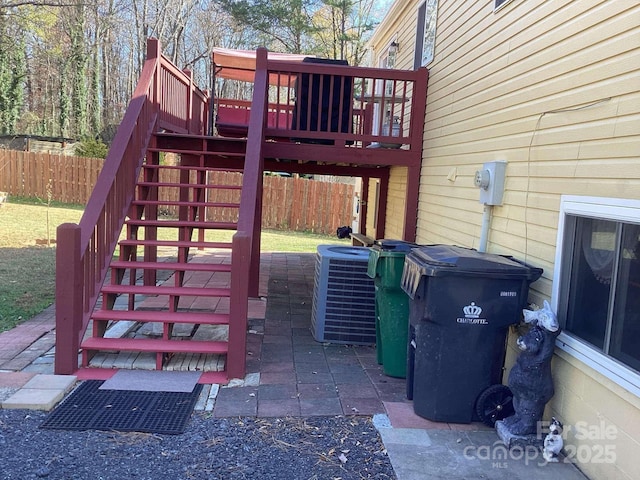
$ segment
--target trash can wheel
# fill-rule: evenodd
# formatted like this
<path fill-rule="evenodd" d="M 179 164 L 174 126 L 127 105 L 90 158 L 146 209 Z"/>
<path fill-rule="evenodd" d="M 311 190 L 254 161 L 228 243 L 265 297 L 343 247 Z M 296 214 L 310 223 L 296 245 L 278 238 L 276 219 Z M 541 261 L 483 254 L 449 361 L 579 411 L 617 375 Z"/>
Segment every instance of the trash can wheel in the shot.
<path fill-rule="evenodd" d="M 478 397 L 476 403 L 476 412 L 480 420 L 487 426 L 493 427 L 496 421 L 509 417 L 515 413 L 512 402 L 514 396 L 508 386 L 499 384 L 488 386 Z"/>

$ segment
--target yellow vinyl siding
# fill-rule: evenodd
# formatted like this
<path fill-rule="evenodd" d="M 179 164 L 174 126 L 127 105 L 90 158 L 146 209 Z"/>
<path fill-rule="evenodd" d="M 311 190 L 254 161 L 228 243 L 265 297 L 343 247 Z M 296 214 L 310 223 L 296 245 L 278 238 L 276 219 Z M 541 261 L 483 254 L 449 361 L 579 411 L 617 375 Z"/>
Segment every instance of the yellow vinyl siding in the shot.
<path fill-rule="evenodd" d="M 385 238 L 394 239 L 403 239 L 404 216 L 406 201 L 407 167 L 392 167 L 390 171 L 388 200 L 386 214 Z"/>
<path fill-rule="evenodd" d="M 367 200 L 367 206 L 366 227 L 365 234 L 373 239 L 377 239 L 376 210 L 376 205 L 378 198 L 379 180 L 375 179 L 371 179 L 369 182 L 368 195 L 362 197 Z"/>
<path fill-rule="evenodd" d="M 591 479 L 621 479 L 628 480 L 640 478 L 640 463 L 637 458 L 637 453 L 640 449 L 640 414 L 640 401 L 635 397 L 603 376 L 559 350 L 552 365 L 557 378 L 567 379 L 565 383 L 556 381 L 557 393 L 548 405 L 549 415 L 562 415 L 574 425 L 578 422 L 584 422 L 589 425 L 599 426 L 604 423 L 605 428 L 613 428 L 615 432 L 611 439 L 600 439 L 593 441 L 586 439 L 577 439 L 574 431 L 569 430 L 565 444 L 582 445 L 585 451 L 597 452 L 597 445 L 611 444 L 615 453 L 615 463 L 593 462 L 579 464 L 581 468 Z"/>
<path fill-rule="evenodd" d="M 381 58 L 385 56 L 388 48 L 392 41 L 397 41 L 399 47 L 394 68 L 403 69 L 413 69 L 417 22 L 417 10 L 421 1 L 406 1 L 399 0 L 393 5 L 394 13 L 387 16 L 377 31 L 382 35 L 369 45 L 371 52 L 371 66 L 378 66 Z M 388 200 L 386 214 L 385 238 L 403 239 L 407 168 L 399 167 L 392 167 L 390 171 Z M 376 233 L 374 226 L 374 217 L 375 181 L 371 180 L 369 194 L 370 203 L 367 216 L 366 231 L 370 236 Z M 408 131 L 409 125 L 405 123 L 403 127 L 404 131 Z M 408 96 L 412 95 L 412 89 L 408 89 Z"/>
<path fill-rule="evenodd" d="M 413 69 L 415 43 L 416 41 L 417 17 L 417 11 L 418 7 L 422 1 L 418 1 L 396 0 L 390 10 L 386 17 L 378 27 L 374 37 L 368 47 L 372 53 L 372 59 L 371 66 L 378 66 L 379 59 L 385 54 L 390 43 L 394 40 L 399 44 L 395 67 L 399 69 Z"/>
<path fill-rule="evenodd" d="M 530 300 L 538 305 L 551 298 L 561 194 L 640 199 L 640 4 L 635 0 L 555 0 L 513 0 L 494 14 L 492 1 L 439 0 L 435 54 L 430 70 L 420 187 L 417 234 L 418 243 L 446 243 L 478 248 L 483 207 L 479 202 L 479 192 L 473 185 L 474 172 L 486 162 L 505 159 L 507 166 L 503 205 L 493 207 L 488 247 L 491 252 L 508 254 L 545 270 L 542 278 L 533 285 Z M 569 426 L 581 421 L 597 426 L 601 420 L 617 428 L 615 464 L 587 462 L 579 466 L 591 479 L 640 479 L 637 453 L 640 449 L 640 399 L 567 353 L 557 350 L 553 365 L 556 390 L 544 418 L 557 415 Z M 418 2 L 398 0 L 370 43 L 378 53 L 395 37 L 400 44 L 397 68 L 412 68 L 414 52 L 407 52 L 406 44 L 414 45 Z M 507 370 L 516 358 L 515 337 L 511 334 L 506 364 Z M 569 445 L 589 447 L 589 441 L 569 437 Z"/>
<path fill-rule="evenodd" d="M 567 2 L 515 2 L 495 14 L 484 4 L 440 4 L 435 59 L 431 67 L 425 136 L 424 176 L 441 176 L 441 180 L 422 180 L 421 196 L 441 195 L 469 200 L 469 206 L 452 206 L 445 215 L 468 217 L 470 211 L 481 212 L 476 190 L 470 184 L 473 173 L 484 161 L 508 160 L 505 204 L 527 205 L 528 221 L 533 221 L 537 195 L 544 195 L 548 210 L 557 211 L 560 193 L 633 196 L 640 173 L 637 167 L 637 138 L 628 138 L 639 134 L 637 67 L 640 63 L 637 38 L 630 29 L 636 26 L 638 14 L 633 1 L 616 3 L 582 2 L 579 10 Z M 522 235 L 522 225 L 512 221 L 513 210 L 503 224 L 499 223 L 504 206 L 494 208 L 494 224 L 507 235 Z M 435 225 L 428 209 L 419 212 L 419 240 L 429 241 L 430 225 Z M 524 238 L 514 244 L 505 240 L 489 248 L 497 250 L 499 246 L 519 247 L 518 252 L 524 255 Z M 446 183 L 447 167 L 458 166 L 457 181 Z M 602 178 L 603 153 L 607 158 L 607 179 Z M 433 184 L 442 185 L 451 192 L 442 194 Z M 556 221 L 548 233 L 553 241 Z M 612 150 L 611 143 L 614 138 L 619 149 Z M 420 203 L 422 209 L 430 202 L 426 199 Z M 552 112 L 560 109 L 576 109 L 572 111 Z M 603 101 L 589 108 L 590 102 Z"/>

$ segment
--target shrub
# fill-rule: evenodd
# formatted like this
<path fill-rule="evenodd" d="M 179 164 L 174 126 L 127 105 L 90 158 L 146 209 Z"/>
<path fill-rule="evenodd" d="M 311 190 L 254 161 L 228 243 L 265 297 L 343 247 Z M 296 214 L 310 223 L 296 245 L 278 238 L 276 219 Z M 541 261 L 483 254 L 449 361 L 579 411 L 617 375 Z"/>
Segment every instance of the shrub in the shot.
<path fill-rule="evenodd" d="M 108 151 L 108 146 L 100 140 L 92 139 L 86 139 L 81 141 L 76 145 L 75 150 L 75 154 L 78 156 L 94 158 L 106 158 Z"/>

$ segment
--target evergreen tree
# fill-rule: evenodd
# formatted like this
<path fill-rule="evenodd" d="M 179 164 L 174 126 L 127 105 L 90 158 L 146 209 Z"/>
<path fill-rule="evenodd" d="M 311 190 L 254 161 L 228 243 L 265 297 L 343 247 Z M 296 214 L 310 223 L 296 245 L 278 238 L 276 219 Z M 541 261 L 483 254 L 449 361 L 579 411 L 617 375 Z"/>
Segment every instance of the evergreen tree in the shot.
<path fill-rule="evenodd" d="M 315 3 L 311 0 L 217 0 L 224 10 L 229 12 L 237 23 L 257 33 L 254 47 L 262 45 L 275 50 L 290 53 L 304 53 L 307 38 L 315 31 L 311 18 Z"/>
<path fill-rule="evenodd" d="M 68 137 L 70 134 L 69 129 L 71 109 L 71 100 L 68 89 L 68 74 L 70 69 L 70 65 L 68 61 L 64 61 L 60 72 L 59 97 L 59 134 L 64 137 Z"/>
<path fill-rule="evenodd" d="M 20 26 L 8 20 L 6 11 L 0 10 L 0 134 L 16 134 L 15 128 L 23 107 L 26 71 L 24 37 L 24 32 Z"/>
<path fill-rule="evenodd" d="M 87 56 L 85 44 L 88 40 L 85 36 L 84 32 L 85 22 L 85 9 L 84 4 L 80 3 L 74 7 L 75 13 L 75 19 L 70 26 L 70 41 L 71 56 L 70 63 L 73 81 L 72 96 L 73 129 L 76 137 L 84 137 L 87 132 L 87 107 L 88 101 Z"/>

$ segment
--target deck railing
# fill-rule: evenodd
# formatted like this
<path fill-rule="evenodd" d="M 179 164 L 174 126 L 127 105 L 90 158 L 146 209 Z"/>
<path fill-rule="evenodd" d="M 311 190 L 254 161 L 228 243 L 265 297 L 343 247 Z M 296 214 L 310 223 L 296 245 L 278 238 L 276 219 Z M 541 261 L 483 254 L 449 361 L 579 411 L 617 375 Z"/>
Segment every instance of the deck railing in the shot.
<path fill-rule="evenodd" d="M 232 99 L 218 99 L 216 107 L 216 129 L 218 134 L 222 136 L 235 137 L 246 137 L 248 132 L 248 128 L 251 112 L 251 107 L 252 101 Z M 293 116 L 293 106 L 284 107 L 275 103 L 269 103 L 266 112 L 266 126 L 274 128 L 286 128 L 286 126 L 291 124 L 291 120 Z"/>
<path fill-rule="evenodd" d="M 197 133 L 206 132 L 208 105 L 208 95 L 194 85 L 192 72 L 188 70 L 180 70 L 164 57 L 160 58 L 160 67 L 157 72 L 157 78 L 163 94 L 158 96 L 156 100 L 158 105 L 158 128 L 177 133 Z"/>
<path fill-rule="evenodd" d="M 355 67 L 335 64 L 297 63 L 279 60 L 268 60 L 268 70 L 271 83 L 268 89 L 268 110 L 265 133 L 265 137 L 305 143 L 324 144 L 356 148 L 373 147 L 400 148 L 419 152 L 422 148 L 422 138 L 428 73 L 425 68 L 412 71 Z M 245 101 L 217 99 L 218 109 L 216 121 L 220 134 L 224 135 L 228 126 L 232 125 L 237 136 L 243 136 L 249 116 L 250 103 Z"/>
<path fill-rule="evenodd" d="M 68 223 L 59 226 L 57 232 L 56 273 L 56 347 L 55 370 L 56 374 L 71 374 L 78 369 L 77 352 L 96 302 L 127 213 L 135 192 L 135 185 L 153 132 L 160 127 L 168 131 L 202 134 L 206 131 L 207 96 L 195 87 L 190 74 L 177 69 L 161 54 L 158 40 L 148 39 L 147 56 L 140 79 L 114 139 L 95 187 L 79 224 Z"/>

